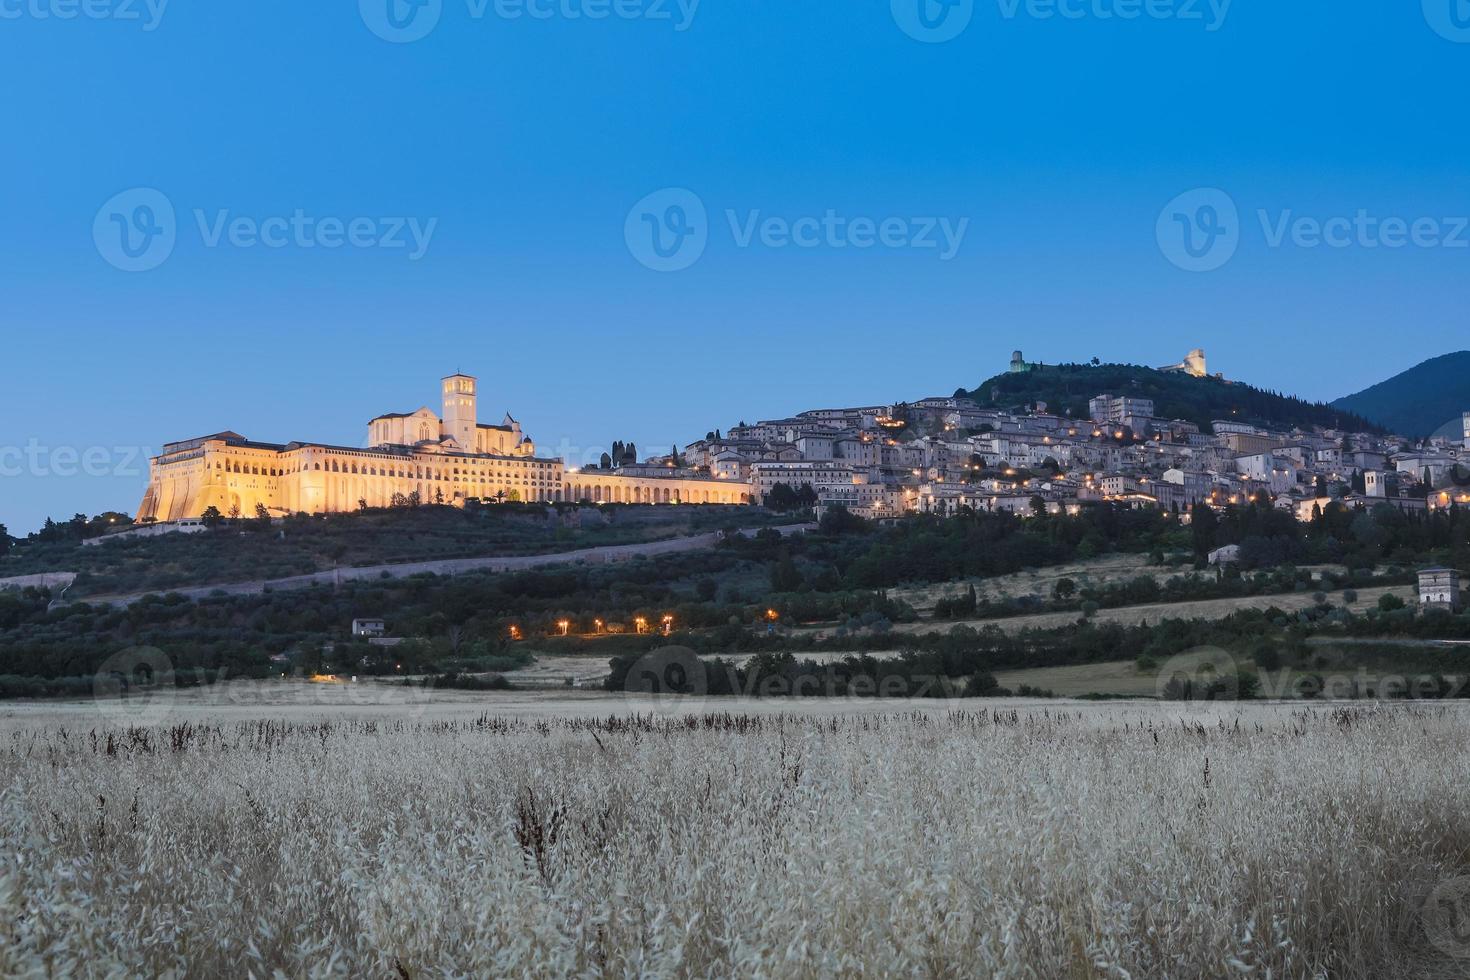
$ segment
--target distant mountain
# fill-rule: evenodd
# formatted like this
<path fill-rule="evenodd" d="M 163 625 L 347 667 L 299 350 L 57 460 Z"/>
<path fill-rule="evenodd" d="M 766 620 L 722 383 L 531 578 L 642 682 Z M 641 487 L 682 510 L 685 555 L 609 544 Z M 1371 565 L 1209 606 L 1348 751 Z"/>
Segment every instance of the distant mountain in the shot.
<path fill-rule="evenodd" d="M 1398 434 L 1417 437 L 1429 435 L 1470 410 L 1470 350 L 1435 357 L 1376 385 L 1332 402 L 1333 406 L 1362 415 Z"/>
<path fill-rule="evenodd" d="M 1089 399 L 1103 393 L 1153 399 L 1157 417 L 1192 421 L 1209 433 L 1212 420 L 1229 420 L 1279 428 L 1316 426 L 1378 432 L 1380 427 L 1350 411 L 1211 377 L 1198 377 L 1127 364 L 1063 364 L 1059 365 L 1032 365 L 1024 372 L 996 375 L 966 394 L 985 407 L 1009 407 L 1045 401 L 1050 412 L 1086 419 Z"/>

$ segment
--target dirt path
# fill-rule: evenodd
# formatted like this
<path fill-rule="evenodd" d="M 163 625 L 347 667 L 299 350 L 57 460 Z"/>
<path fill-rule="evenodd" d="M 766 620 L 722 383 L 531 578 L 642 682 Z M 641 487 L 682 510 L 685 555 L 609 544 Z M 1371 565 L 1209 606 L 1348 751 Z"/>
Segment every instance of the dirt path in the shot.
<path fill-rule="evenodd" d="M 149 595 L 177 594 L 194 601 L 217 594 L 256 595 L 375 578 L 403 578 L 426 573 L 449 576 L 474 572 L 508 572 L 568 563 L 602 564 L 628 561 L 640 556 L 648 557 L 711 548 L 717 543 L 722 532 L 715 531 L 693 536 L 634 544 L 602 546 L 559 553 L 525 556 L 452 559 L 343 568 L 284 578 L 211 584 L 125 594 L 90 596 L 75 601 L 98 605 L 127 606 Z M 809 523 L 774 527 L 780 534 L 787 535 L 814 529 L 817 525 Z M 749 538 L 761 528 L 748 528 L 735 532 Z"/>

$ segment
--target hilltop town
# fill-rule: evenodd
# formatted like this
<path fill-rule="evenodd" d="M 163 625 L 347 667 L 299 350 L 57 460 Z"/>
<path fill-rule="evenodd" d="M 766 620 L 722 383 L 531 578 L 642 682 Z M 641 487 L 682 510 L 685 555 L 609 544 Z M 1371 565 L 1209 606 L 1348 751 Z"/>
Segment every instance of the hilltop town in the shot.
<path fill-rule="evenodd" d="M 1470 464 L 1470 411 L 1463 415 L 1463 438 L 1414 441 L 1364 425 L 1332 427 L 1232 416 L 1195 421 L 1162 416 L 1156 401 L 1125 388 L 1097 391 L 1086 399 L 1086 415 L 1062 414 L 1042 400 L 1019 406 L 986 404 L 964 393 L 891 405 L 812 409 L 791 417 L 741 424 L 685 447 L 684 464 L 722 479 L 748 481 L 756 499 L 769 502 L 794 494 L 821 510 L 838 505 L 866 518 L 889 518 L 912 512 L 947 514 L 958 510 L 1069 513 L 1092 501 L 1186 513 L 1196 503 L 1223 505 L 1264 497 L 1303 520 L 1335 500 L 1350 507 L 1387 502 L 1407 512 L 1470 503 L 1470 487 L 1457 482 L 1456 465 Z M 1204 351 L 1194 349 L 1181 363 L 1134 375 L 1172 375 L 1220 383 L 1208 375 Z M 1026 362 L 1016 351 L 1007 374 L 1018 376 L 1048 369 Z M 1068 374 L 1069 384 L 1085 384 L 1090 366 L 1079 366 Z M 673 461 L 661 458 L 648 466 L 654 472 Z"/>
<path fill-rule="evenodd" d="M 810 506 L 819 517 L 837 506 L 865 519 L 886 520 L 913 513 L 948 515 L 966 511 L 1071 514 L 1094 502 L 1187 515 L 1194 506 L 1266 501 L 1304 521 L 1336 501 L 1350 508 L 1387 503 L 1409 513 L 1470 503 L 1470 411 L 1433 437 L 1413 440 L 1341 409 L 1254 388 L 1208 372 L 1205 351 L 1195 348 L 1178 363 L 1152 368 L 1107 363 L 1036 365 L 1015 351 L 1006 370 L 973 390 L 897 403 L 810 409 L 789 417 L 739 423 L 663 455 L 640 459 L 635 444 L 618 442 L 593 465 L 578 467 L 537 452 L 536 445 L 509 414 L 498 426 L 479 422 L 477 380 L 461 373 L 442 379 L 443 414 L 425 408 L 373 418 L 364 445 L 354 447 L 307 441 L 263 443 L 231 431 L 170 443 L 151 461 L 149 483 L 135 517 L 104 529 L 126 535 L 198 530 L 221 517 L 267 519 L 435 504 L 460 506 L 533 503 L 765 505 L 780 512 Z"/>

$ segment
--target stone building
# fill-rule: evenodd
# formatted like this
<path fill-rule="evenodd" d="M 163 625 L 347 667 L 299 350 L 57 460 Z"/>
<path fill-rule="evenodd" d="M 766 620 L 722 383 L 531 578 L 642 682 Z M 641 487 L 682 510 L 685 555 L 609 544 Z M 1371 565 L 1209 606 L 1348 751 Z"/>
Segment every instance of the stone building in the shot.
<path fill-rule="evenodd" d="M 1446 608 L 1457 613 L 1462 607 L 1462 600 L 1460 578 L 1457 570 L 1445 568 L 1432 568 L 1422 570 L 1418 573 L 1420 606 L 1424 608 Z"/>
<path fill-rule="evenodd" d="M 1207 363 L 1204 350 L 1198 348 L 1190 351 L 1182 362 L 1172 365 L 1162 366 L 1157 370 L 1167 373 L 1179 373 L 1202 378 L 1207 376 Z"/>
<path fill-rule="evenodd" d="M 477 379 L 458 373 L 442 380 L 442 416 L 423 406 L 412 413 L 390 413 L 370 420 L 366 449 L 308 442 L 272 443 L 252 441 L 232 430 L 164 445 L 162 453 L 150 461 L 150 478 L 136 518 L 141 522 L 197 518 L 212 506 L 224 515 L 254 516 L 260 506 L 273 517 L 293 513 L 334 513 L 406 502 L 462 505 L 467 501 L 682 503 L 742 504 L 750 501 L 750 487 L 743 482 L 677 475 L 666 477 L 621 477 L 613 473 L 567 471 L 562 460 L 536 456 L 534 443 L 508 414 L 501 426 L 477 423 Z"/>

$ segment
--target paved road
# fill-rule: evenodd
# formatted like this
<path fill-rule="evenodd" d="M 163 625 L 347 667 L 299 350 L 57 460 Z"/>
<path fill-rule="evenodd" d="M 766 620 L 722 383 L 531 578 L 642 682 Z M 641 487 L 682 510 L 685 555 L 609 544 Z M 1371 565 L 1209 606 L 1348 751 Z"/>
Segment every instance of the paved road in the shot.
<path fill-rule="evenodd" d="M 507 572 L 567 563 L 604 564 L 630 560 L 638 556 L 654 556 L 710 548 L 716 544 L 722 532 L 715 531 L 699 535 L 643 543 L 604 546 L 558 553 L 527 556 L 469 558 L 342 568 L 286 578 L 210 584 L 126 594 L 80 597 L 74 601 L 100 605 L 127 606 L 149 595 L 177 594 L 196 601 L 217 594 L 236 595 L 255 595 L 365 579 L 402 578 L 425 573 L 449 576 L 471 572 Z M 815 529 L 814 523 L 775 527 L 783 536 Z M 752 536 L 760 528 L 746 528 L 736 532 L 743 536 Z"/>

